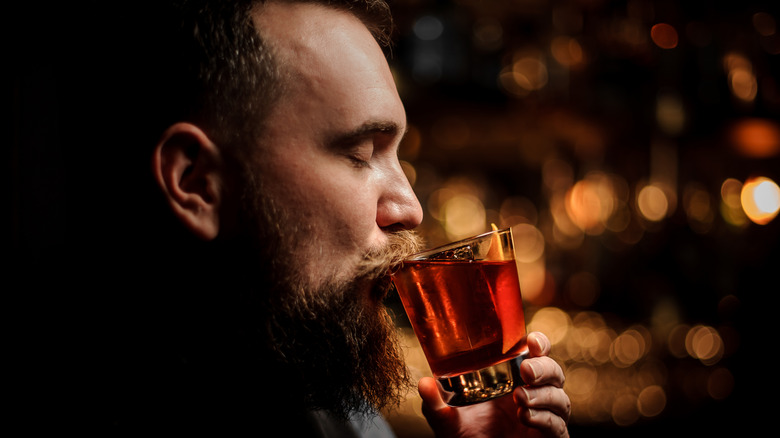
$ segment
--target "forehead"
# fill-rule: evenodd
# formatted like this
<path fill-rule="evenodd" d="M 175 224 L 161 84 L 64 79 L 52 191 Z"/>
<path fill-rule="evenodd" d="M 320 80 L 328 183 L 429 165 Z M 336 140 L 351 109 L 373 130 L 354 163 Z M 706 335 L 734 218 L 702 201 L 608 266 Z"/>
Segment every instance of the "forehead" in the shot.
<path fill-rule="evenodd" d="M 384 54 L 369 30 L 357 17 L 348 12 L 311 3 L 284 3 L 270 2 L 256 10 L 253 16 L 256 27 L 273 49 L 284 79 L 284 96 L 276 109 L 277 129 L 279 124 L 290 127 L 297 122 L 305 122 L 305 129 L 325 128 L 327 124 L 333 129 L 353 129 L 369 120 L 390 122 L 402 127 L 405 123 L 405 114 Z"/>
<path fill-rule="evenodd" d="M 354 14 L 335 8 L 313 3 L 283 3 L 271 1 L 256 8 L 253 14 L 254 23 L 262 36 L 271 43 L 278 57 L 293 64 L 315 61 L 320 55 L 333 52 L 332 44 L 337 42 L 346 43 L 352 46 L 360 46 L 364 53 L 372 52 L 377 44 L 370 32 L 362 22 Z"/>

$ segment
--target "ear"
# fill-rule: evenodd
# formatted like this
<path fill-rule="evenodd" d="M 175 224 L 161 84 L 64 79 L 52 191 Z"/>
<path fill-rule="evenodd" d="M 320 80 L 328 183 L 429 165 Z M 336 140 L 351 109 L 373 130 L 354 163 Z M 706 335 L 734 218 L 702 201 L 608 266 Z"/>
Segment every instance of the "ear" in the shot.
<path fill-rule="evenodd" d="M 154 151 L 152 161 L 152 170 L 157 181 L 174 213 L 188 229 L 201 239 L 212 240 L 218 235 L 220 223 L 220 207 L 225 186 L 222 177 L 222 162 L 220 153 L 217 147 L 200 128 L 192 124 L 182 122 L 170 126 L 164 133 Z"/>

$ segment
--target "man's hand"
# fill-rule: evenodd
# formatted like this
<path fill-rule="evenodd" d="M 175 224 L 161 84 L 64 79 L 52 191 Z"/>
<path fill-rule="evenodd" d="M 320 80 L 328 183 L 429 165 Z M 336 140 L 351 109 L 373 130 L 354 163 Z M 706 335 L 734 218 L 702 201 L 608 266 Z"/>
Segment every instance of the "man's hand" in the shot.
<path fill-rule="evenodd" d="M 520 369 L 521 377 L 526 384 L 514 390 L 512 397 L 507 396 L 475 405 L 457 408 L 448 406 L 443 400 L 434 379 L 428 376 L 420 380 L 418 388 L 423 401 L 423 414 L 438 437 L 548 437 L 565 438 L 569 436 L 567 427 L 570 411 L 570 400 L 562 389 L 565 378 L 561 367 L 553 360 L 547 356 L 550 352 L 551 344 L 547 337 L 541 333 L 535 332 L 528 335 L 529 356 L 521 362 Z"/>

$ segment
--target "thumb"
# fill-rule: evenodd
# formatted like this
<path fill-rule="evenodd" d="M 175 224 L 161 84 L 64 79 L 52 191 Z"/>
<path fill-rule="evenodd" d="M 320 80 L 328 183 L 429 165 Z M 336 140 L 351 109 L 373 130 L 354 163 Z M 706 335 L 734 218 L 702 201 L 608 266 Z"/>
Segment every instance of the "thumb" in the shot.
<path fill-rule="evenodd" d="M 423 377 L 418 384 L 418 391 L 423 401 L 422 408 L 422 412 L 428 421 L 433 424 L 438 423 L 445 422 L 452 417 L 455 413 L 454 409 L 445 403 L 439 390 L 437 382 L 431 377 Z"/>

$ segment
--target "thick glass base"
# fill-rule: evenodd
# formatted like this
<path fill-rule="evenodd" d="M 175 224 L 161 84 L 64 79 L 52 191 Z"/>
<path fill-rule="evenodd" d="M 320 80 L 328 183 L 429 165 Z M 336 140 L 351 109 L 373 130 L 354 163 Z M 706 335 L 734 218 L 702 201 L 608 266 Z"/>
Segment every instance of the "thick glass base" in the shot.
<path fill-rule="evenodd" d="M 522 384 L 519 371 L 519 365 L 527 355 L 527 351 L 517 357 L 486 368 L 452 377 L 443 377 L 438 379 L 439 388 L 446 403 L 451 406 L 464 406 L 484 402 L 511 393 L 514 388 Z"/>

